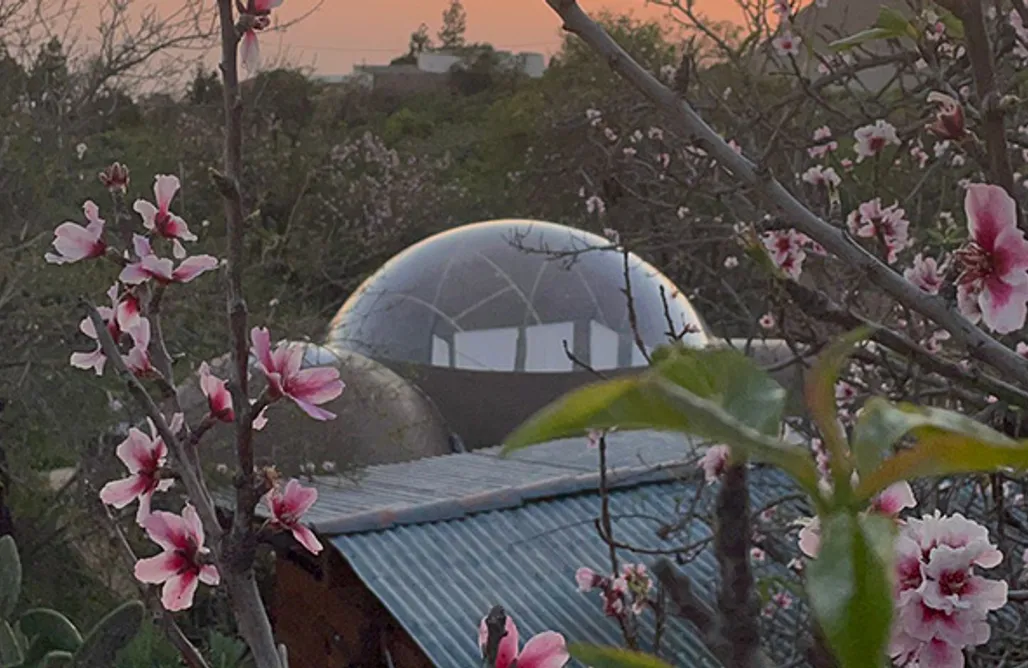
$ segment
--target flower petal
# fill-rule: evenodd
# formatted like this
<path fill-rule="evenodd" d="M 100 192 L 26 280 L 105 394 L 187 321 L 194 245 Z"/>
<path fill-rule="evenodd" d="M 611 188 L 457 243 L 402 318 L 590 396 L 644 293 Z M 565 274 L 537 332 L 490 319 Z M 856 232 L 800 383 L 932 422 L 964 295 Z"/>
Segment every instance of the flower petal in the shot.
<path fill-rule="evenodd" d="M 167 212 L 171 202 L 180 187 L 180 181 L 177 176 L 171 175 L 155 175 L 154 193 L 159 211 Z"/>
<path fill-rule="evenodd" d="M 257 359 L 265 373 L 270 373 L 275 371 L 271 356 L 270 338 L 270 334 L 267 328 L 262 328 L 254 327 L 251 331 L 252 352 Z"/>
<path fill-rule="evenodd" d="M 971 236 L 984 249 L 990 252 L 996 250 L 996 243 L 1000 234 L 1005 228 L 1016 227 L 1016 203 L 1001 186 L 977 183 L 968 186 L 965 198 L 965 211 Z"/>
<path fill-rule="evenodd" d="M 173 551 L 166 551 L 153 557 L 142 559 L 137 562 L 134 569 L 135 577 L 141 582 L 153 584 L 159 584 L 176 575 L 187 565 L 185 559 Z"/>
<path fill-rule="evenodd" d="M 73 353 L 70 358 L 70 364 L 76 368 L 85 369 L 94 369 L 97 376 L 102 376 L 106 360 L 106 357 L 99 346 L 96 350 L 86 353 Z"/>
<path fill-rule="evenodd" d="M 290 396 L 290 397 L 303 411 L 316 420 L 323 421 L 331 420 L 336 418 L 336 414 L 320 408 L 301 399 Z"/>
<path fill-rule="evenodd" d="M 153 459 L 154 441 L 138 428 L 132 427 L 126 439 L 119 444 L 116 450 L 117 456 L 125 465 L 129 472 L 134 474 L 151 465 Z"/>
<path fill-rule="evenodd" d="M 106 504 L 118 508 L 123 508 L 133 501 L 146 489 L 147 483 L 145 478 L 134 475 L 124 479 L 109 482 L 100 490 L 100 499 Z"/>
<path fill-rule="evenodd" d="M 128 285 L 136 285 L 144 282 L 152 276 L 144 269 L 141 262 L 127 264 L 119 274 L 119 280 Z"/>
<path fill-rule="evenodd" d="M 187 609 L 192 606 L 195 593 L 199 582 L 197 573 L 191 570 L 187 570 L 179 575 L 173 576 L 165 581 L 162 591 L 162 604 L 168 611 L 178 611 Z"/>
<path fill-rule="evenodd" d="M 295 478 L 289 481 L 286 486 L 283 493 L 283 499 L 290 513 L 297 516 L 301 516 L 310 510 L 318 498 L 318 493 L 315 488 L 305 487 Z"/>
<path fill-rule="evenodd" d="M 300 371 L 290 378 L 287 384 L 287 391 L 291 396 L 316 405 L 323 404 L 340 396 L 345 386 L 339 379 L 339 371 L 333 367 L 315 367 Z"/>
<path fill-rule="evenodd" d="M 323 547 L 321 543 L 316 537 L 314 533 L 307 527 L 301 524 L 296 524 L 292 529 L 292 535 L 300 544 L 313 554 L 318 554 L 322 551 Z"/>
<path fill-rule="evenodd" d="M 158 511 L 151 514 L 145 523 L 144 528 L 151 540 L 163 548 L 170 551 L 191 549 L 190 540 L 190 528 L 184 518 L 170 512 Z"/>
<path fill-rule="evenodd" d="M 215 269 L 218 265 L 218 259 L 209 255 L 199 255 L 186 258 L 171 274 L 171 280 L 181 283 L 186 283 L 191 281 L 200 275 L 208 271 Z"/>
<path fill-rule="evenodd" d="M 197 546 L 203 546 L 205 537 L 202 523 L 194 506 L 190 504 L 186 504 L 182 513 L 182 517 L 195 540 Z"/>
<path fill-rule="evenodd" d="M 255 31 L 251 30 L 245 32 L 241 40 L 240 49 L 240 60 L 244 68 L 251 73 L 255 73 L 258 69 L 260 65 L 260 50 L 257 36 Z"/>
<path fill-rule="evenodd" d="M 569 661 L 570 657 L 564 637 L 560 634 L 552 631 L 548 631 L 536 635 L 528 641 L 519 655 L 517 661 L 518 668 L 562 668 Z"/>
<path fill-rule="evenodd" d="M 133 204 L 134 211 L 140 215 L 143 220 L 143 224 L 146 229 L 151 230 L 155 229 L 155 220 L 158 210 L 151 202 L 140 199 Z"/>
<path fill-rule="evenodd" d="M 1028 315 L 1028 284 L 1013 286 L 995 277 L 991 277 L 985 280 L 985 288 L 979 297 L 979 305 L 981 309 L 983 323 L 989 328 L 1000 334 L 1006 334 L 1022 328 Z"/>
<path fill-rule="evenodd" d="M 210 586 L 214 586 L 220 584 L 220 574 L 216 567 L 208 564 L 208 565 L 201 566 L 199 576 L 200 582 Z"/>

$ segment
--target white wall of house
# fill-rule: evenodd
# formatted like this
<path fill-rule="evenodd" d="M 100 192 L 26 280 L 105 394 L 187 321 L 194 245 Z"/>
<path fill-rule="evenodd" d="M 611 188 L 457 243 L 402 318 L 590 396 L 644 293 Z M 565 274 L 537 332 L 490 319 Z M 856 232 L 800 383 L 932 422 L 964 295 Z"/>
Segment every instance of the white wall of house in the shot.
<path fill-rule="evenodd" d="M 448 73 L 454 65 L 460 63 L 462 59 L 458 56 L 446 53 L 428 52 L 418 53 L 417 62 L 417 66 L 421 71 L 436 73 Z"/>
<path fill-rule="evenodd" d="M 509 67 L 514 68 L 533 78 L 542 77 L 546 67 L 545 57 L 539 53 L 526 52 L 515 54 L 504 52 L 499 52 L 500 62 Z M 417 56 L 417 66 L 421 71 L 436 73 L 448 73 L 453 66 L 462 62 L 462 57 L 444 52 L 423 52 Z"/>

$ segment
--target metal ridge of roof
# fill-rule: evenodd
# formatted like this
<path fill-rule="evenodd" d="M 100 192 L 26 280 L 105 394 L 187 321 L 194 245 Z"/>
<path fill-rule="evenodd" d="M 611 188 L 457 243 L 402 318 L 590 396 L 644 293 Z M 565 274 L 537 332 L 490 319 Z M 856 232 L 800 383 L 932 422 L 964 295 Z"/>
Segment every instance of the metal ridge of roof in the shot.
<path fill-rule="evenodd" d="M 514 485 L 416 505 L 383 507 L 313 523 L 314 530 L 325 535 L 336 536 L 381 531 L 403 526 L 449 521 L 487 512 L 517 508 L 530 502 L 600 491 L 601 475 L 597 472 L 556 476 L 522 485 Z M 606 487 L 609 491 L 650 484 L 683 480 L 698 475 L 694 468 L 686 466 L 686 459 L 678 461 L 615 469 L 607 472 Z"/>

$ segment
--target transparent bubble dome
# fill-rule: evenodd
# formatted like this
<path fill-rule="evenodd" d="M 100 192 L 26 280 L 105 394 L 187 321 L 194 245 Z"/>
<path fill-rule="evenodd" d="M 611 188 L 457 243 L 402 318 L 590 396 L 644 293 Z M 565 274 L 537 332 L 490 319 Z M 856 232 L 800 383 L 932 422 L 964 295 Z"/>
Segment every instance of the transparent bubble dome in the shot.
<path fill-rule="evenodd" d="M 601 236 L 557 224 L 526 220 L 497 220 L 463 226 L 429 237 L 393 257 L 355 291 L 333 318 L 326 343 L 378 359 L 456 369 L 502 372 L 562 373 L 580 370 L 568 354 L 594 370 L 607 370 L 645 366 L 646 360 L 635 341 L 625 289 L 625 257 Z M 705 325 L 685 296 L 657 269 L 631 253 L 628 258 L 628 274 L 639 337 L 648 350 L 668 342 L 669 319 L 677 330 L 688 324 L 692 328 L 682 341 L 688 346 L 703 347 L 709 339 Z"/>

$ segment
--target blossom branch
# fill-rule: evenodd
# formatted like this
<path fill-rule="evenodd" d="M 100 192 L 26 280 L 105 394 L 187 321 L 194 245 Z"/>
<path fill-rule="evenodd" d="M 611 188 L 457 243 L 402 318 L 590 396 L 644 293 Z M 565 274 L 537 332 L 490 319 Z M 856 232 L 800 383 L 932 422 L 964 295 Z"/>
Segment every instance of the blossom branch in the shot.
<path fill-rule="evenodd" d="M 670 122 L 685 136 L 691 136 L 715 159 L 739 180 L 760 192 L 773 207 L 798 230 L 816 241 L 828 251 L 862 272 L 874 284 L 904 306 L 923 315 L 951 333 L 954 341 L 966 347 L 972 356 L 1009 375 L 1023 385 L 1028 386 L 1028 362 L 966 319 L 939 297 L 927 295 L 870 253 L 855 243 L 841 230 L 834 227 L 802 204 L 775 178 L 738 153 L 703 120 L 691 105 L 661 83 L 636 62 L 596 23 L 580 8 L 576 0 L 545 0 L 562 19 L 564 29 L 577 35 L 606 60 L 610 67 L 630 83 L 666 114 Z"/>
<path fill-rule="evenodd" d="M 1028 408 L 1028 392 L 991 375 L 965 370 L 956 364 L 945 361 L 900 333 L 873 322 L 834 302 L 825 294 L 792 281 L 783 280 L 787 293 L 807 315 L 833 322 L 846 329 L 869 326 L 874 328 L 872 340 L 899 354 L 908 357 L 930 372 L 993 395 L 1009 404 Z"/>
<path fill-rule="evenodd" d="M 235 409 L 236 451 L 239 467 L 236 484 L 236 505 L 228 544 L 224 545 L 225 581 L 240 632 L 251 649 L 257 668 L 285 668 L 287 661 L 285 655 L 276 644 L 269 620 L 260 597 L 253 567 L 257 542 L 252 527 L 255 508 L 259 499 L 255 483 L 251 417 L 248 391 L 249 349 L 247 333 L 247 307 L 243 293 L 243 265 L 245 222 L 239 181 L 242 175 L 242 99 L 240 94 L 237 49 L 240 39 L 235 20 L 232 0 L 217 0 L 221 33 L 221 64 L 225 129 L 223 171 L 211 173 L 223 198 L 227 233 L 228 292 L 227 296 L 231 338 L 232 372 L 231 392 Z"/>
<path fill-rule="evenodd" d="M 183 660 L 189 668 L 210 668 L 200 652 L 186 636 L 169 612 L 161 605 L 160 598 L 153 589 L 136 580 L 137 588 L 153 614 L 161 623 L 170 641 L 179 652 Z M 104 517 L 116 544 L 116 548 L 127 571 L 132 572 L 135 568 L 138 558 L 120 526 L 108 508 L 104 505 Z"/>
<path fill-rule="evenodd" d="M 214 503 L 205 483 L 198 470 L 190 464 L 194 460 L 189 455 L 181 440 L 173 433 L 159 407 L 139 380 L 126 365 L 113 339 L 108 331 L 104 319 L 92 304 L 83 299 L 87 314 L 96 329 L 98 340 L 106 357 L 144 412 L 153 422 L 159 435 L 174 453 L 181 465 L 179 472 L 187 493 L 194 504 L 208 534 L 214 537 L 221 536 L 221 529 L 216 515 Z"/>
<path fill-rule="evenodd" d="M 967 2 L 962 0 L 939 0 L 939 4 L 951 12 L 964 23 L 968 55 L 979 103 L 982 108 L 983 133 L 988 153 L 990 179 L 1013 195 L 1014 191 L 1013 171 L 1009 158 L 1004 119 L 1005 113 L 1001 104 L 994 66 L 994 55 L 986 28 L 982 1 Z"/>

